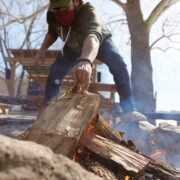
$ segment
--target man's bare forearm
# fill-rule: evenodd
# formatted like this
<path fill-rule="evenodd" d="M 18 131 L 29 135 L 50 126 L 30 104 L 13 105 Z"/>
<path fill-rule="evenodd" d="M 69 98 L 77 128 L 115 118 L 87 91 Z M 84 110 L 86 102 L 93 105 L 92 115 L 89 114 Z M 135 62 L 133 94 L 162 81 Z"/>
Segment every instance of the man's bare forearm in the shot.
<path fill-rule="evenodd" d="M 47 33 L 40 48 L 42 50 L 46 50 L 55 42 L 57 38 L 54 38 L 51 34 Z"/>
<path fill-rule="evenodd" d="M 45 53 L 48 48 L 56 41 L 56 37 L 55 39 L 51 34 L 47 33 L 40 48 L 36 54 L 35 57 L 35 61 L 36 65 L 40 65 L 44 64 L 45 57 Z"/>
<path fill-rule="evenodd" d="M 94 61 L 97 55 L 99 48 L 99 41 L 95 39 L 93 35 L 89 35 L 84 41 L 84 42 L 81 54 L 81 58 L 86 58 L 90 60 L 92 62 Z"/>

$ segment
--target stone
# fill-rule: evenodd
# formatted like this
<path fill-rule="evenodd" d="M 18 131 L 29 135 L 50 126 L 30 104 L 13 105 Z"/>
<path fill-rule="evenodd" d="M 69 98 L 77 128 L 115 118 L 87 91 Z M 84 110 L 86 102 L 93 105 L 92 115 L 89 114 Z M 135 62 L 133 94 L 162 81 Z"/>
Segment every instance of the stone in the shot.
<path fill-rule="evenodd" d="M 100 180 L 101 178 L 83 169 L 80 165 L 76 163 L 64 156 L 55 154 L 47 147 L 37 144 L 33 142 L 29 142 L 17 140 L 3 135 L 0 135 L 0 180 L 9 180 L 13 179 L 20 180 L 24 179 L 29 180 L 45 180 L 43 179 L 50 180 L 85 180 L 83 179 L 90 180 Z"/>

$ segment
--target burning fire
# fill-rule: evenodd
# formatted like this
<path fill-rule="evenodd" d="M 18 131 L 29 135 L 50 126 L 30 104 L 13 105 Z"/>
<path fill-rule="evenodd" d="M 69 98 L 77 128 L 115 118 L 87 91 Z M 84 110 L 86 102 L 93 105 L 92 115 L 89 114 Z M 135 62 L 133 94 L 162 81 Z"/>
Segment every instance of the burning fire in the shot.
<path fill-rule="evenodd" d="M 130 180 L 130 177 L 128 176 L 126 176 L 125 175 L 124 180 Z"/>
<path fill-rule="evenodd" d="M 76 162 L 80 162 L 79 157 L 78 159 L 78 154 L 85 153 L 86 153 L 86 149 L 85 148 L 81 143 L 81 141 L 79 141 L 79 144 L 78 144 L 75 152 L 74 152 L 72 160 Z M 93 120 L 91 121 L 90 122 L 87 126 L 87 127 L 82 134 L 83 137 L 83 134 L 91 132 L 93 132 L 94 128 L 96 124 L 97 123 Z M 88 157 L 88 154 L 87 155 Z"/>
<path fill-rule="evenodd" d="M 87 133 L 92 132 L 93 132 L 95 125 L 96 127 L 96 122 L 93 120 L 91 121 L 90 122 L 84 132 L 84 133 L 89 132 Z"/>

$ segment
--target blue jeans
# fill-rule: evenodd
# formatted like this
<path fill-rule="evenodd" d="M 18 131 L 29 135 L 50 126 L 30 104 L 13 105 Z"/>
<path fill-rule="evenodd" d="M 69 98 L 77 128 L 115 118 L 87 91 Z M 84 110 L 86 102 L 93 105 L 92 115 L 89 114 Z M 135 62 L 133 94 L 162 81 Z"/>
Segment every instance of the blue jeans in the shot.
<path fill-rule="evenodd" d="M 123 60 L 113 42 L 111 38 L 106 38 L 102 43 L 99 48 L 99 53 L 98 51 L 97 59 L 106 64 L 108 67 L 113 76 L 117 90 L 118 93 L 120 97 L 120 104 L 123 111 L 123 112 L 127 112 L 135 110 L 132 95 L 130 84 L 130 81 L 126 65 Z M 53 98 L 58 96 L 59 94 L 60 86 L 62 81 L 65 76 L 78 62 L 77 58 L 81 55 L 79 54 L 74 52 L 67 47 L 65 47 L 64 50 L 64 57 L 60 52 L 53 64 L 51 65 L 49 75 L 47 79 L 45 91 L 44 101 L 47 102 Z"/>

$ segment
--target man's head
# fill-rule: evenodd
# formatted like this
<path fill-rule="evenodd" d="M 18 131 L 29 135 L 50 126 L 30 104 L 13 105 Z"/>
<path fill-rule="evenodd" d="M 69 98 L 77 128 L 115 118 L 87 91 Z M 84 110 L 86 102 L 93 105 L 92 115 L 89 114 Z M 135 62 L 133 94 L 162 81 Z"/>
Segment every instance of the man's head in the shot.
<path fill-rule="evenodd" d="M 51 11 L 54 15 L 55 17 L 62 26 L 70 26 L 73 22 L 75 20 L 76 14 L 76 8 L 79 4 L 80 0 L 50 0 L 49 11 Z"/>
<path fill-rule="evenodd" d="M 53 10 L 54 9 L 66 8 L 70 6 L 72 4 L 75 6 L 79 4 L 79 0 L 50 0 L 49 11 Z"/>

